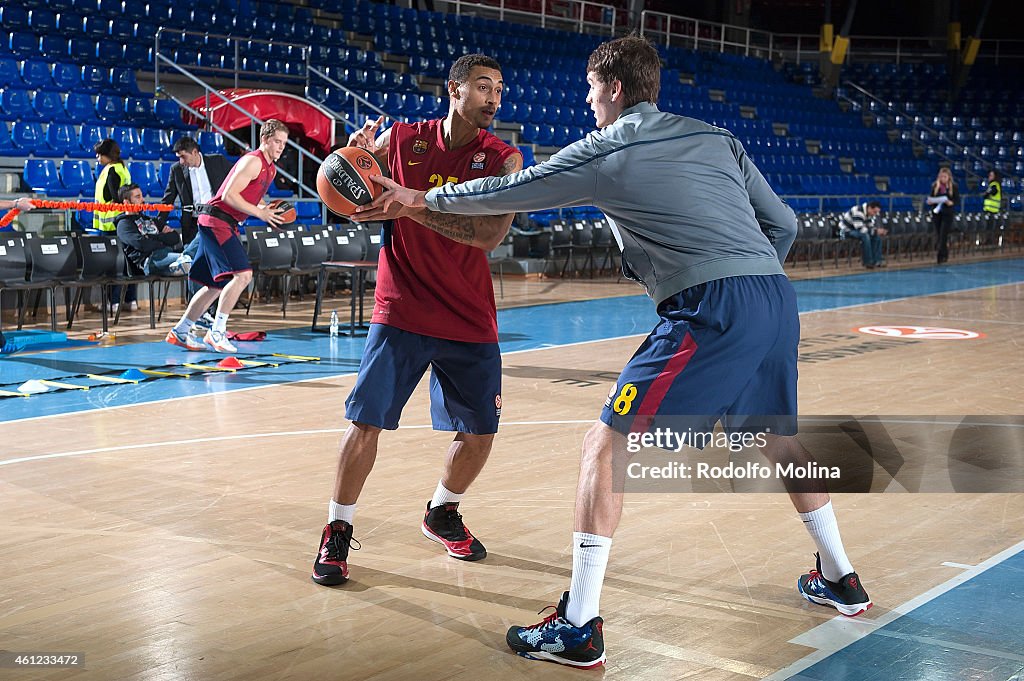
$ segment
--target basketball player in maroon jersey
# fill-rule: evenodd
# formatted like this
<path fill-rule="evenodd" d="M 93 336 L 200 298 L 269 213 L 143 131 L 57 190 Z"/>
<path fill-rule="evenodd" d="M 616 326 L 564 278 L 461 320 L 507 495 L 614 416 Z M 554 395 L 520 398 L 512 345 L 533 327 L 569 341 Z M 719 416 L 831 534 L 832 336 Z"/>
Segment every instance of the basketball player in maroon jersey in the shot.
<path fill-rule="evenodd" d="M 252 279 L 252 272 L 247 253 L 238 236 L 240 223 L 250 216 L 257 217 L 275 228 L 282 223 L 280 210 L 272 209 L 262 201 L 276 174 L 275 162 L 280 158 L 288 139 L 289 132 L 284 123 L 270 118 L 261 127 L 259 148 L 242 156 L 232 169 L 210 202 L 198 207 L 199 246 L 188 277 L 204 286 L 193 296 L 183 317 L 168 333 L 166 342 L 191 350 L 204 350 L 226 353 L 237 352 L 236 347 L 228 340 L 226 327 L 229 314 Z M 195 321 L 215 301 L 219 301 L 215 322 L 201 342 L 191 334 Z"/>
<path fill-rule="evenodd" d="M 499 244 L 509 229 L 514 214 L 470 218 L 396 206 L 395 214 L 386 216 L 373 313 L 356 385 L 346 402 L 346 418 L 352 422 L 343 437 L 328 519 L 313 567 L 312 580 L 320 585 L 338 585 L 348 580 L 347 561 L 357 498 L 376 458 L 379 432 L 398 428 L 401 411 L 429 366 L 432 428 L 456 433 L 448 452 L 442 476 L 424 514 L 421 530 L 427 538 L 442 544 L 452 558 L 476 561 L 486 556 L 485 546 L 468 531 L 458 510 L 460 500 L 487 460 L 500 415 L 501 360 L 498 345 L 495 304 L 486 252 Z M 513 174 L 522 168 L 522 155 L 487 131 L 499 107 L 504 86 L 498 62 L 482 54 L 461 56 L 452 66 L 447 84 L 450 103 L 447 118 L 411 124 L 397 123 L 374 139 L 383 118 L 371 121 L 351 136 L 349 144 L 369 149 L 397 181 L 423 190 L 480 177 Z M 499 237 L 485 249 L 458 244 L 423 225 L 449 230 L 473 229 L 484 224 L 498 227 Z"/>

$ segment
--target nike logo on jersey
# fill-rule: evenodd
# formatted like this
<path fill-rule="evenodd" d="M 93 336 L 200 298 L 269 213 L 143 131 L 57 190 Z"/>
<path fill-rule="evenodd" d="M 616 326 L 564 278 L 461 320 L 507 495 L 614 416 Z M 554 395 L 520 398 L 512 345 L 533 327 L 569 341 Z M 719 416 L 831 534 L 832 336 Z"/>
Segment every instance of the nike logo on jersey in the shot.
<path fill-rule="evenodd" d="M 421 164 L 423 162 L 417 162 L 409 161 L 406 163 L 410 166 L 413 166 Z"/>
<path fill-rule="evenodd" d="M 578 546 L 581 548 L 587 548 L 598 547 L 601 545 L 593 544 L 586 544 L 582 543 Z"/>

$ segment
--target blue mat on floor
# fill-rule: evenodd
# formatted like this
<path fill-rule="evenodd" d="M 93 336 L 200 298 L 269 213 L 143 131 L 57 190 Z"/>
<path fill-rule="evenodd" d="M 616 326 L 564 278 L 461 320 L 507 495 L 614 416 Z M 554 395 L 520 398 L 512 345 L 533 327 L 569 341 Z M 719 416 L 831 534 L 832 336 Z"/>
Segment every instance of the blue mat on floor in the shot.
<path fill-rule="evenodd" d="M 7 342 L 3 349 L 3 354 L 9 355 L 18 352 L 30 352 L 57 349 L 67 349 L 97 345 L 96 342 L 73 340 L 69 340 L 65 333 L 37 330 L 24 330 L 20 331 L 4 331 Z"/>

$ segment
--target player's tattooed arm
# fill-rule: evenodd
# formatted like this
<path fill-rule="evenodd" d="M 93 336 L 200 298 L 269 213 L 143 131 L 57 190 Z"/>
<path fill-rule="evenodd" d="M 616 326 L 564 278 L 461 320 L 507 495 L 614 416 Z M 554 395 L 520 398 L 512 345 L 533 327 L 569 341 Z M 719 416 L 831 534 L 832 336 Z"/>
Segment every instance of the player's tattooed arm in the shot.
<path fill-rule="evenodd" d="M 418 209 L 412 218 L 424 226 L 448 238 L 461 243 L 474 246 L 482 246 L 477 243 L 477 223 L 484 219 L 491 219 L 504 216 L 468 216 L 434 212 L 427 209 Z"/>
<path fill-rule="evenodd" d="M 455 241 L 490 251 L 497 247 L 505 239 L 515 214 L 480 216 L 458 215 L 430 211 L 425 204 L 425 191 L 417 191 L 400 185 L 389 178 L 371 176 L 372 180 L 384 187 L 385 191 L 370 204 L 358 208 L 353 218 L 359 221 L 368 222 L 408 217 L 427 228 Z M 523 167 L 521 154 L 512 154 L 503 164 L 500 172 L 503 176 L 517 172 Z"/>
<path fill-rule="evenodd" d="M 500 245 L 505 238 L 514 218 L 514 214 L 483 216 L 460 215 L 435 212 L 423 207 L 410 217 L 426 227 L 452 240 L 489 251 Z M 501 176 L 510 175 L 522 169 L 522 155 L 512 153 L 504 162 L 500 172 Z"/>

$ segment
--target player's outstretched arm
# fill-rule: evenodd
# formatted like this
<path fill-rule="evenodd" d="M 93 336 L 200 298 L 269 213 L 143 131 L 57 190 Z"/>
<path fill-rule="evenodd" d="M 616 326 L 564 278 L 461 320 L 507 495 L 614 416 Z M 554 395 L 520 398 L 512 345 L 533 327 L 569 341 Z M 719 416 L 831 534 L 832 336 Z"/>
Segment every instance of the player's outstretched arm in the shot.
<path fill-rule="evenodd" d="M 489 251 L 494 249 L 505 239 L 514 217 L 514 213 L 481 216 L 459 215 L 434 212 L 427 208 L 424 198 L 426 192 L 408 189 L 387 178 L 371 176 L 372 180 L 383 186 L 387 190 L 370 204 L 359 208 L 353 217 L 361 221 L 376 221 L 408 217 L 449 239 Z M 512 174 L 522 169 L 522 156 L 513 153 L 505 162 L 500 172 L 501 177 Z"/>

